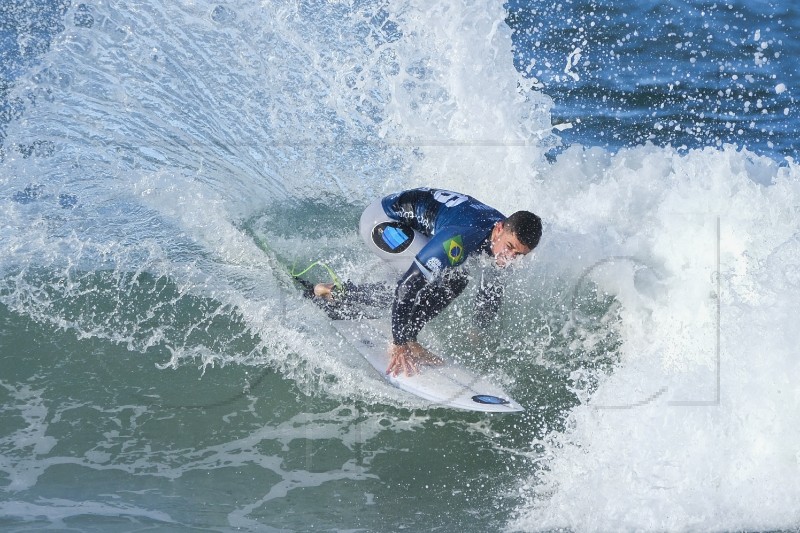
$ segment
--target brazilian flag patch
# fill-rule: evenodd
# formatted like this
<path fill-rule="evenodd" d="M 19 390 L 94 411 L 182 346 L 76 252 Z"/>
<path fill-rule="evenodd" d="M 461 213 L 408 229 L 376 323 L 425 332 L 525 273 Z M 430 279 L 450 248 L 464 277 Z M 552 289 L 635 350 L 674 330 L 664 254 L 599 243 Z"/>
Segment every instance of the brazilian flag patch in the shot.
<path fill-rule="evenodd" d="M 464 254 L 464 249 L 461 236 L 456 236 L 450 239 L 449 239 L 442 244 L 447 254 L 448 259 L 451 266 L 454 266 L 458 264 L 462 261 Z"/>

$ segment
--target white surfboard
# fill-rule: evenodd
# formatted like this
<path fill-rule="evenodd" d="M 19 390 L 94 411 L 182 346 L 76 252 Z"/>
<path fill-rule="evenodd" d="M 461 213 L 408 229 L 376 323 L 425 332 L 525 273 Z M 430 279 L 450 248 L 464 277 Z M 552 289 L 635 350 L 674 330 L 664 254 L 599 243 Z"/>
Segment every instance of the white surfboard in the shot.
<path fill-rule="evenodd" d="M 395 377 L 385 374 L 389 364 L 388 341 L 391 338 L 388 321 L 377 319 L 363 319 L 361 320 L 332 320 L 334 327 L 385 379 L 395 386 L 430 402 L 436 406 L 442 406 L 471 411 L 502 413 L 519 412 L 525 410 L 501 388 L 482 377 L 455 363 L 445 361 L 444 365 L 438 366 L 420 365 L 418 373 L 412 376 L 400 375 Z"/>

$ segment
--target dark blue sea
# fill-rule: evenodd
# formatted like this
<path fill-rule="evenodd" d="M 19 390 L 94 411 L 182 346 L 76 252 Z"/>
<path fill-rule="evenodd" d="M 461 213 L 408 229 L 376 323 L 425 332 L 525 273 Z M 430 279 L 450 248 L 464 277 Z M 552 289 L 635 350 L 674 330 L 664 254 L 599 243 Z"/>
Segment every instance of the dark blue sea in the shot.
<path fill-rule="evenodd" d="M 0 6 L 0 530 L 12 531 L 792 531 L 800 529 L 800 391 L 797 387 L 800 301 L 800 168 L 797 163 L 800 8 L 789 2 L 704 2 L 328 0 L 138 1 L 3 0 Z M 479 338 L 469 334 L 475 285 L 425 328 L 420 342 L 502 385 L 526 410 L 519 415 L 489 416 L 430 405 L 388 385 L 332 327 L 327 316 L 296 290 L 289 271 L 321 260 L 340 277 L 362 282 L 389 280 L 392 275 L 362 244 L 356 228 L 362 208 L 381 195 L 421 185 L 466 192 L 507 213 L 528 208 L 544 219 L 543 242 L 508 274 L 505 302 L 496 320 Z M 311 268 L 311 280 L 327 281 L 326 268 Z"/>

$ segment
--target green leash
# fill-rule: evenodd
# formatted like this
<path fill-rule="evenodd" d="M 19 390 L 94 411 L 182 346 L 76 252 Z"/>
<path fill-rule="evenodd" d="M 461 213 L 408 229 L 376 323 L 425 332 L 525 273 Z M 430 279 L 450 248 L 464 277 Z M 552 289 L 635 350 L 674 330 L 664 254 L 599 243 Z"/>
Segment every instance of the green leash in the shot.
<path fill-rule="evenodd" d="M 290 271 L 291 277 L 297 278 L 305 274 L 315 267 L 319 266 L 326 270 L 329 275 L 330 276 L 335 288 L 340 291 L 343 291 L 343 285 L 340 279 L 333 270 L 328 265 L 321 261 L 317 261 L 310 264 L 310 265 L 300 272 L 295 272 L 295 266 L 293 265 Z"/>
<path fill-rule="evenodd" d="M 335 287 L 338 291 L 343 292 L 344 288 L 340 279 L 333 270 L 328 265 L 321 261 L 315 261 L 300 272 L 296 272 L 294 263 L 288 273 L 294 278 L 298 278 L 307 273 L 315 267 L 319 266 L 326 270 L 331 279 Z M 247 232 L 260 248 L 279 264 L 283 262 L 284 267 L 286 263 L 279 258 L 277 253 L 266 243 L 266 241 L 249 228 L 246 222 L 243 229 Z"/>

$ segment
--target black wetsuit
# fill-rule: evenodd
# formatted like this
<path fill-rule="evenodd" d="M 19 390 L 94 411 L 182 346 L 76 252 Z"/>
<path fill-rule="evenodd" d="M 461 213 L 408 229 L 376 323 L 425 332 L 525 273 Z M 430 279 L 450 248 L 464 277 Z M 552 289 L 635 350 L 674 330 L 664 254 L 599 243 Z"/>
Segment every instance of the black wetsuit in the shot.
<path fill-rule="evenodd" d="M 461 266 L 469 256 L 482 253 L 491 255 L 490 236 L 496 222 L 506 220 L 500 212 L 466 195 L 444 190 L 423 188 L 405 191 L 385 197 L 381 203 L 388 217 L 398 221 L 429 237 L 430 241 L 418 253 L 412 265 L 402 277 L 393 292 L 387 291 L 385 285 L 375 284 L 356 286 L 351 283 L 346 283 L 342 301 L 379 306 L 391 304 L 393 343 L 400 345 L 415 340 L 425 324 L 436 316 L 464 290 L 468 281 L 468 273 Z M 482 276 L 475 306 L 475 323 L 483 327 L 493 318 L 499 308 L 502 297 L 502 286 L 495 280 L 484 280 Z"/>

